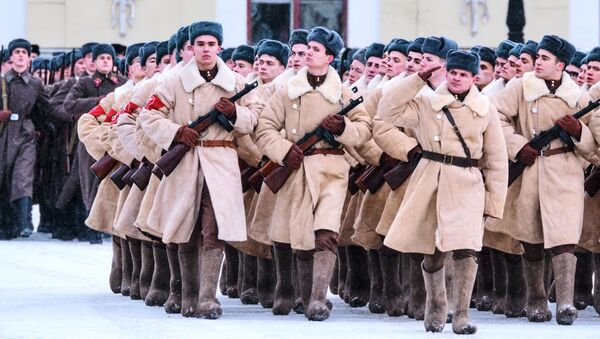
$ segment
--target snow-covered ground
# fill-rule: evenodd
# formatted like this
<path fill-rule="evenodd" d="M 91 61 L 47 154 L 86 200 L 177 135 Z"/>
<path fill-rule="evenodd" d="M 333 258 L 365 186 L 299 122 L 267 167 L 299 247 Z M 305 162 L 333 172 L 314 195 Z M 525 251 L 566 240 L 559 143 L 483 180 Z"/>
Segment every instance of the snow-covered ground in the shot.
<path fill-rule="evenodd" d="M 218 320 L 187 319 L 176 315 L 167 315 L 162 308 L 145 306 L 142 301 L 133 301 L 126 297 L 112 294 L 108 286 L 108 279 L 111 255 L 110 241 L 98 247 L 76 241 L 68 242 L 50 240 L 49 236 L 37 234 L 30 238 L 11 241 L 0 241 L 0 338 L 241 338 L 425 338 L 444 338 L 453 336 L 450 325 L 446 326 L 444 333 L 436 335 L 424 333 L 422 322 L 411 320 L 406 317 L 396 318 L 370 314 L 366 308 L 352 309 L 347 306 L 336 296 L 330 295 L 334 308 L 330 319 L 320 323 L 307 321 L 303 315 L 273 316 L 270 311 L 257 306 L 241 305 L 240 300 L 219 296 L 225 314 Z M 485 312 L 471 311 L 472 318 L 479 326 L 478 333 L 471 338 L 600 338 L 600 317 L 588 306 L 573 326 L 559 326 L 554 321 L 542 324 L 529 323 L 524 319 L 511 319 Z"/>

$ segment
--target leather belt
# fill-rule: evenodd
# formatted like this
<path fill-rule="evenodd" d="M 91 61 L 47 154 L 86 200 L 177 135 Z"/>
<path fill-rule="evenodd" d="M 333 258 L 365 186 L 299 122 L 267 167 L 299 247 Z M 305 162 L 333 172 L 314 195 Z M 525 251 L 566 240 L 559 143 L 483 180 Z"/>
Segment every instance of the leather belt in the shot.
<path fill-rule="evenodd" d="M 235 148 L 235 145 L 233 141 L 227 140 L 196 140 L 195 146 L 206 147 L 220 147 Z"/>
<path fill-rule="evenodd" d="M 323 149 L 310 149 L 304 152 L 304 156 L 308 156 L 320 154 L 325 155 L 344 155 L 344 150 L 342 149 L 325 148 Z"/>
<path fill-rule="evenodd" d="M 539 155 L 541 157 L 547 157 L 551 156 L 570 152 L 574 152 L 574 148 L 570 146 L 563 146 L 565 147 L 561 147 L 552 149 L 548 149 L 544 150 L 545 149 L 540 150 Z"/>
<path fill-rule="evenodd" d="M 427 151 L 423 150 L 422 154 L 423 158 L 442 163 L 455 166 L 468 168 L 469 167 L 479 167 L 479 159 L 470 159 L 463 157 L 447 155 L 439 153 Z"/>

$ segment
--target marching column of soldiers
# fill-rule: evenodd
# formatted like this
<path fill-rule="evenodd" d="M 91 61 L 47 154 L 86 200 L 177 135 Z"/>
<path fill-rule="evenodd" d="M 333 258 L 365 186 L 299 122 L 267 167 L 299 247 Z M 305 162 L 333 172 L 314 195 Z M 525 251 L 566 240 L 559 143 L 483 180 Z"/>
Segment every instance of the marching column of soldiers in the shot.
<path fill-rule="evenodd" d="M 183 316 L 216 319 L 224 313 L 216 294 L 272 309 L 273 315 L 304 314 L 309 320 L 324 321 L 333 309 L 326 292 L 337 295 L 351 307 L 366 307 L 372 312 L 423 320 L 426 331 L 441 332 L 447 322 L 457 334 L 474 334 L 478 328 L 469 318 L 470 308 L 534 322 L 556 321 L 571 326 L 580 311 L 591 305 L 600 314 L 600 205 L 596 193 L 600 187 L 600 112 L 600 46 L 587 53 L 578 52 L 571 43 L 553 34 L 522 44 L 504 40 L 492 48 L 479 45 L 463 51 L 457 42 L 446 37 L 395 38 L 386 45 L 377 42 L 359 50 L 345 48 L 339 33 L 324 27 L 293 31 L 287 44 L 265 38 L 256 45 L 223 49 L 223 32 L 220 23 L 201 21 L 179 29 L 167 40 L 130 45 L 119 58 L 110 44 L 91 43 L 50 59 L 31 59 L 32 45 L 24 39 L 12 40 L 2 57 L 0 129 L 0 236 L 6 240 L 32 233 L 32 203 L 40 204 L 41 222 L 37 232 L 50 232 L 54 238 L 102 243 L 102 237 L 111 237 L 113 253 L 109 284 L 112 291 Z M 548 301 L 557 302 L 553 313 Z"/>

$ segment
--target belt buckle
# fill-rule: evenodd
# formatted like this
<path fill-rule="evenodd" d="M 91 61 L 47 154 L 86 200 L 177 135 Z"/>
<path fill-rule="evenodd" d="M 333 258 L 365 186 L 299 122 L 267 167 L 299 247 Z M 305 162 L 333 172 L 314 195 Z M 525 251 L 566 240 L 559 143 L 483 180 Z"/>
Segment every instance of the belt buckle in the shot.
<path fill-rule="evenodd" d="M 204 147 L 204 140 L 200 139 L 198 140 L 196 140 L 196 146 Z"/>
<path fill-rule="evenodd" d="M 544 156 L 545 158 L 545 153 L 548 149 L 549 151 L 550 145 L 547 145 L 543 147 L 542 148 L 539 152 L 539 156 L 543 158 Z"/>
<path fill-rule="evenodd" d="M 10 116 L 10 121 L 18 121 L 19 119 L 19 115 L 14 113 L 13 112 Z"/>
<path fill-rule="evenodd" d="M 451 165 L 453 164 L 453 160 L 454 156 L 449 156 L 445 154 L 444 153 L 443 161 L 442 161 L 444 164 Z M 448 161 L 446 160 L 449 159 Z"/>

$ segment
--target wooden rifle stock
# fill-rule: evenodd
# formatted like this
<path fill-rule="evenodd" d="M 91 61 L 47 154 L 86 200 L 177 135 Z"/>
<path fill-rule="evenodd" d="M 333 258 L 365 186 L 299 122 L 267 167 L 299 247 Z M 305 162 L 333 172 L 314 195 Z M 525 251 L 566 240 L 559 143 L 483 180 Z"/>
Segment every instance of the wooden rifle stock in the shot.
<path fill-rule="evenodd" d="M 365 165 L 360 164 L 355 167 L 350 169 L 348 179 L 348 190 L 352 196 L 358 192 L 359 188 L 356 183 L 356 181 L 362 174 L 367 168 Z"/>
<path fill-rule="evenodd" d="M 244 161 L 240 159 L 239 160 L 240 172 L 241 176 L 242 188 L 243 193 L 247 192 L 250 188 L 253 188 L 253 185 L 249 182 L 249 178 L 256 172 L 258 171 L 258 168 L 249 165 Z"/>
<path fill-rule="evenodd" d="M 121 190 L 125 188 L 126 184 L 123 180 L 123 177 L 129 172 L 130 168 L 130 167 L 126 165 L 123 165 L 117 169 L 110 177 L 110 180 L 117 186 L 119 190 Z"/>
<path fill-rule="evenodd" d="M 101 181 L 107 177 L 112 170 L 118 161 L 113 158 L 106 152 L 105 155 L 95 162 L 90 168 L 97 178 Z"/>
<path fill-rule="evenodd" d="M 367 170 L 356 180 L 356 185 L 360 188 L 362 192 L 366 192 L 367 190 L 373 194 L 377 192 L 381 188 L 385 182 L 384 175 L 386 173 L 397 165 L 399 161 L 388 156 L 384 152 L 384 155 L 379 166 L 369 165 Z"/>
<path fill-rule="evenodd" d="M 594 197 L 596 193 L 600 190 L 600 168 L 599 168 L 595 166 L 594 167 L 591 172 L 587 177 L 584 184 L 584 188 L 587 193 L 590 197 Z"/>
<path fill-rule="evenodd" d="M 125 184 L 130 187 L 134 186 L 133 185 L 133 183 L 131 179 L 133 175 L 138 169 L 140 165 L 140 162 L 137 160 L 133 160 L 130 170 L 124 175 L 122 179 Z"/>
<path fill-rule="evenodd" d="M 386 181 L 392 190 L 395 190 L 403 184 L 410 176 L 413 172 L 417 166 L 421 158 L 422 153 L 417 153 L 407 162 L 400 162 L 383 175 L 384 180 Z"/>
<path fill-rule="evenodd" d="M 131 181 L 143 192 L 147 187 L 151 177 L 153 164 L 144 157 L 140 166 L 137 170 L 131 177 Z"/>
<path fill-rule="evenodd" d="M 185 155 L 191 148 L 183 143 L 176 143 L 156 162 L 156 167 L 159 168 L 152 171 L 156 176 L 159 169 L 165 176 L 169 176 L 179 164 Z M 233 130 L 233 126 L 225 116 L 215 109 L 214 109 L 207 114 L 200 117 L 194 121 L 188 124 L 188 127 L 193 129 L 197 132 L 200 133 L 205 130 L 214 123 L 217 122 L 225 129 L 229 132 Z M 254 83 L 248 84 L 239 92 L 232 96 L 229 100 L 234 103 L 258 86 L 258 82 L 255 81 Z"/>

